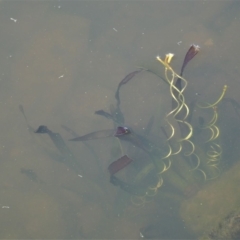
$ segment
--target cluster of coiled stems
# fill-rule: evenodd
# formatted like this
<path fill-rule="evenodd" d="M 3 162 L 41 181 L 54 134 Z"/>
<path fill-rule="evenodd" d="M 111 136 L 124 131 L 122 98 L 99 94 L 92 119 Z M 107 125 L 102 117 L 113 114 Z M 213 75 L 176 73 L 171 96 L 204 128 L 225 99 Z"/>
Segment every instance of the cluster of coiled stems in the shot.
<path fill-rule="evenodd" d="M 170 53 L 165 55 L 165 59 L 161 59 L 158 55 L 156 58 L 164 67 L 165 71 L 165 79 L 169 85 L 169 90 L 172 100 L 172 108 L 170 112 L 166 114 L 165 119 L 170 131 L 166 132 L 165 128 L 161 127 L 164 134 L 165 134 L 168 151 L 159 161 L 158 176 L 158 180 L 155 185 L 148 187 L 144 196 L 140 196 L 132 198 L 132 202 L 136 205 L 140 206 L 149 201 L 150 197 L 155 196 L 160 188 L 163 184 L 163 173 L 168 172 L 164 176 L 173 185 L 177 183 L 177 179 L 183 178 L 186 184 L 190 180 L 195 181 L 192 172 L 196 170 L 202 174 L 204 180 L 214 179 L 219 175 L 220 171 L 218 166 L 222 155 L 222 149 L 219 140 L 220 131 L 217 125 L 218 116 L 217 107 L 225 95 L 227 87 L 225 84 L 222 93 L 216 102 L 211 104 L 207 103 L 197 104 L 197 107 L 201 109 L 212 109 L 213 113 L 210 121 L 201 127 L 203 131 L 210 131 L 210 136 L 205 143 L 205 151 L 197 145 L 196 147 L 193 140 L 193 128 L 189 121 L 190 110 L 185 99 L 184 92 L 188 84 L 186 79 L 181 76 L 186 65 L 199 50 L 198 46 L 192 45 L 190 49 L 193 52 L 188 52 L 186 56 L 181 70 L 181 74 L 177 74 L 170 65 L 170 63 L 174 55 Z M 171 168 L 172 164 L 179 168 L 183 171 L 177 175 Z M 148 170 L 152 169 L 155 166 L 151 166 Z"/>
<path fill-rule="evenodd" d="M 219 165 L 221 158 L 222 154 L 222 150 L 221 146 L 219 142 L 220 131 L 217 125 L 217 124 L 218 117 L 217 106 L 221 101 L 225 95 L 227 89 L 227 85 L 224 85 L 222 93 L 216 102 L 211 104 L 210 103 L 198 104 L 197 105 L 199 108 L 204 109 L 212 109 L 213 111 L 213 115 L 211 119 L 208 123 L 201 127 L 203 130 L 207 130 L 210 131 L 210 136 L 208 140 L 206 142 L 207 151 L 206 152 L 206 160 L 207 160 L 206 164 L 211 173 L 209 177 L 202 169 L 198 169 L 204 174 L 204 178 L 207 180 L 217 178 L 220 173 Z"/>
<path fill-rule="evenodd" d="M 169 64 L 174 54 L 167 54 L 163 61 L 158 55 L 156 59 L 163 64 L 165 68 L 165 78 L 169 84 L 169 88 L 171 96 L 175 103 L 175 107 L 167 114 L 165 119 L 171 130 L 170 135 L 167 139 L 168 145 L 169 150 L 167 154 L 163 159 L 169 159 L 171 156 L 179 154 L 183 149 L 183 142 L 187 142 L 191 148 L 188 147 L 188 152 L 183 153 L 186 156 L 191 156 L 195 151 L 195 146 L 191 139 L 193 132 L 193 128 L 191 124 L 187 120 L 189 113 L 189 108 L 186 103 L 185 98 L 183 93 L 187 86 L 187 81 L 181 76 L 176 73 Z M 170 121 L 170 119 L 174 119 L 180 127 L 183 125 L 185 131 L 184 132 L 185 136 L 182 136 L 176 139 L 175 128 Z M 173 151 L 172 145 L 171 143 L 173 139 L 178 144 L 177 150 Z M 180 81 L 184 85 L 180 88 L 176 86 L 176 80 Z"/>

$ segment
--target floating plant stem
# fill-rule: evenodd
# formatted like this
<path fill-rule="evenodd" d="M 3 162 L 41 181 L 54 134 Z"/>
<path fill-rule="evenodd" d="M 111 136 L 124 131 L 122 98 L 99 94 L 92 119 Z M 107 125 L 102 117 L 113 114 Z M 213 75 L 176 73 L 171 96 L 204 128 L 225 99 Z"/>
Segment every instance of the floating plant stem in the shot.
<path fill-rule="evenodd" d="M 180 151 L 172 152 L 171 146 L 167 158 L 175 157 L 179 159 L 171 160 L 173 167 L 177 167 L 176 169 L 182 177 L 188 181 L 191 179 L 194 183 L 194 177 L 193 177 L 188 165 L 187 162 L 193 160 L 194 165 L 192 170 L 195 170 L 199 168 L 201 163 L 200 158 L 195 152 L 196 148 L 194 143 L 190 140 L 193 135 L 193 126 L 185 119 L 188 119 L 190 112 L 189 108 L 185 101 L 184 91 L 187 87 L 188 83 L 182 76 L 185 68 L 189 62 L 199 51 L 199 47 L 195 45 L 191 45 L 188 51 L 185 56 L 182 66 L 180 76 L 175 72 L 169 64 L 174 54 L 167 54 L 164 60 L 157 56 L 157 60 L 161 62 L 165 68 L 165 77 L 168 82 L 170 86 L 170 94 L 172 97 L 172 109 L 166 116 L 166 121 L 171 129 L 170 136 L 166 141 L 177 141 L 180 145 Z M 179 126 L 182 138 L 177 139 L 177 134 L 175 134 L 175 128 L 169 120 L 170 116 L 171 116 L 175 119 Z M 186 147 L 184 144 L 184 150 L 187 146 L 187 153 L 181 154 L 183 147 L 183 142 L 187 143 Z M 202 170 L 200 171 L 206 175 L 204 171 Z M 188 156 L 189 160 L 185 159 Z M 168 175 L 169 171 L 165 174 Z"/>
<path fill-rule="evenodd" d="M 174 137 L 174 133 L 175 131 L 173 125 L 169 122 L 168 118 L 169 118 L 171 114 L 175 120 L 179 123 L 186 125 L 188 127 L 189 131 L 186 136 L 181 139 L 179 139 L 179 143 L 185 140 L 189 140 L 190 137 L 191 139 L 192 133 L 192 127 L 189 123 L 185 121 L 189 114 L 189 109 L 185 102 L 185 99 L 183 93 L 187 86 L 187 82 L 183 77 L 179 75 L 173 70 L 169 64 L 171 60 L 174 55 L 170 53 L 166 54 L 164 62 L 159 56 L 157 56 L 157 60 L 161 62 L 165 67 L 165 76 L 170 86 L 170 93 L 172 97 L 172 98 L 176 104 L 172 104 L 172 110 L 167 114 L 166 119 L 167 122 L 170 126 L 172 130 L 171 134 L 169 139 L 168 137 L 168 141 Z M 174 84 L 175 77 L 176 78 L 181 80 L 185 83 L 184 87 L 179 90 Z M 180 111 L 181 113 L 184 107 L 185 111 L 185 116 L 182 116 L 182 119 L 176 118 L 176 115 L 179 115 Z M 186 65 L 191 60 L 193 56 L 191 54 L 191 58 L 187 56 L 183 65 Z M 168 77 L 168 75 L 167 71 L 170 71 L 172 77 L 171 81 Z M 181 125 L 180 126 L 180 128 L 183 136 L 183 129 Z M 195 144 L 191 144 L 192 146 Z M 176 105 L 178 106 L 173 106 Z"/>
<path fill-rule="evenodd" d="M 103 110 L 99 110 L 94 112 L 96 113 L 94 114 L 99 115 L 105 117 L 105 118 L 113 120 L 114 119 L 112 115 L 107 112 Z"/>
<path fill-rule="evenodd" d="M 29 125 L 27 118 L 25 114 L 23 106 L 20 104 L 19 107 L 19 109 L 23 115 L 28 128 L 30 132 L 34 132 L 36 130 L 34 128 Z"/>
<path fill-rule="evenodd" d="M 117 90 L 115 94 L 115 97 L 117 101 L 117 106 L 121 105 L 120 104 L 120 100 L 119 93 L 121 86 L 127 83 L 137 74 L 143 71 L 143 69 L 139 69 L 135 71 L 128 74 L 119 84 Z"/>
<path fill-rule="evenodd" d="M 85 141 L 97 139 L 110 137 L 114 136 L 115 132 L 115 130 L 113 129 L 109 129 L 107 130 L 103 130 L 97 131 L 81 136 L 71 139 L 68 140 L 70 141 Z"/>

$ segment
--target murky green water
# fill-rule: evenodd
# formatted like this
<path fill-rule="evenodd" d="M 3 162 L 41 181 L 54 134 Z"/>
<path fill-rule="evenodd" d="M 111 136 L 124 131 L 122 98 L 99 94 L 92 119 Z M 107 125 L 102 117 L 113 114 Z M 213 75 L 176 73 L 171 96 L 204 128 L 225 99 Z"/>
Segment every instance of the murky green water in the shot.
<path fill-rule="evenodd" d="M 92 239 L 140 239 L 140 232 L 144 232 L 146 238 L 184 239 L 196 237 L 187 228 L 178 215 L 180 200 L 175 198 L 176 189 L 170 189 L 166 198 L 161 196 L 161 191 L 142 207 L 135 206 L 121 189 L 114 187 L 109 181 L 108 165 L 121 156 L 117 140 L 108 138 L 89 142 L 87 146 L 79 142 L 67 142 L 73 136 L 60 126 L 65 125 L 73 129 L 80 135 L 99 130 L 113 128 L 113 122 L 93 113 L 97 110 L 103 109 L 107 112 L 111 104 L 116 104 L 115 92 L 119 83 L 126 75 L 140 66 L 163 74 L 163 67 L 156 60 L 157 55 L 163 56 L 171 51 L 176 55 L 172 63 L 175 70 L 179 71 L 185 54 L 191 44 L 198 44 L 201 48 L 199 53 L 186 69 L 184 76 L 188 81 L 188 87 L 185 94 L 187 99 L 214 102 L 220 95 L 224 85 L 228 85 L 226 96 L 239 101 L 239 21 L 239 5 L 236 1 L 16 1 L 0 1 L 0 30 L 1 34 L 0 49 L 0 128 L 1 132 L 0 149 L 1 158 L 0 169 L 0 238 L 7 239 L 33 238 Z M 126 125 L 133 128 L 140 134 L 153 114 L 156 121 L 150 135 L 151 141 L 161 144 L 164 140 L 160 127 L 164 122 L 164 117 L 171 109 L 171 99 L 167 85 L 156 76 L 148 72 L 143 72 L 121 89 L 121 108 L 125 117 Z M 236 106 L 228 101 L 219 106 L 219 125 L 221 136 L 223 153 L 222 157 L 225 169 L 238 160 L 239 118 Z M 54 132 L 60 133 L 75 157 L 64 160 L 47 135 L 37 135 L 29 131 L 23 116 L 19 110 L 19 104 L 23 105 L 29 125 L 35 129 L 40 125 L 45 125 Z M 133 151 L 128 143 L 123 143 L 123 152 L 131 154 Z M 123 178 L 129 178 L 134 171 L 123 174 Z M 144 153 L 138 152 L 140 159 Z"/>

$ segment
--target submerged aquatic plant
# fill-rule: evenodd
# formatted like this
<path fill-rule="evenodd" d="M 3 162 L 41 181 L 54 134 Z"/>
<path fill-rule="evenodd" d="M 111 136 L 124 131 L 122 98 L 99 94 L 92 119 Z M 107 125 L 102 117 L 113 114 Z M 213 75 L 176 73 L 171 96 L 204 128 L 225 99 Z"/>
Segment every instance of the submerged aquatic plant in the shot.
<path fill-rule="evenodd" d="M 141 193 L 141 200 L 155 195 L 164 182 L 176 188 L 184 195 L 189 196 L 193 194 L 199 189 L 195 186 L 201 185 L 202 179 L 206 180 L 216 178 L 220 172 L 219 164 L 222 154 L 222 150 L 219 137 L 220 131 L 217 125 L 218 116 L 217 107 L 218 103 L 222 100 L 226 93 L 227 86 L 223 86 L 223 91 L 220 97 L 212 104 L 208 103 L 196 104 L 194 102 L 188 106 L 184 93 L 188 84 L 187 80 L 183 77 L 184 70 L 189 62 L 199 51 L 199 46 L 192 44 L 187 52 L 182 65 L 180 74 L 177 74 L 173 69 L 170 64 L 174 54 L 166 54 L 165 59 L 161 59 L 158 55 L 157 60 L 163 65 L 165 73 L 165 77 L 164 81 L 168 83 L 169 87 L 169 91 L 172 101 L 172 108 L 170 112 L 166 114 L 165 119 L 169 129 L 160 126 L 166 138 L 166 147 L 160 146 L 156 143 L 151 142 L 146 136 L 140 135 L 128 128 L 124 126 L 124 116 L 120 107 L 120 91 L 121 87 L 142 72 L 142 68 L 127 75 L 119 84 L 115 96 L 117 103 L 115 108 L 109 113 L 103 110 L 96 111 L 95 113 L 113 121 L 116 127 L 115 129 L 110 129 L 93 132 L 70 140 L 73 141 L 85 141 L 108 137 L 115 137 L 120 141 L 126 141 L 137 147 L 145 152 L 150 160 L 147 164 L 140 169 L 131 183 L 126 183 L 115 176 L 115 174 L 133 162 L 133 159 L 124 155 L 109 165 L 110 180 L 113 184 L 134 195 Z M 205 124 L 201 116 L 201 132 L 210 131 L 210 137 L 202 144 L 197 144 L 194 140 L 194 128 L 191 123 L 194 107 L 201 109 L 212 109 L 213 114 L 211 120 Z M 155 184 L 150 186 L 145 186 L 144 179 L 154 174 Z"/>

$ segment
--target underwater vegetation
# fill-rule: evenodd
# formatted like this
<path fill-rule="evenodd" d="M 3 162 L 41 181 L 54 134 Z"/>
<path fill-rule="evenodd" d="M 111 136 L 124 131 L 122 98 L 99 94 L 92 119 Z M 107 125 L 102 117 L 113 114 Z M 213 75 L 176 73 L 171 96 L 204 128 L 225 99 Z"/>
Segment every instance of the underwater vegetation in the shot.
<path fill-rule="evenodd" d="M 139 69 L 128 74 L 119 84 L 115 93 L 116 105 L 111 107 L 110 112 L 103 110 L 96 111 L 95 114 L 112 120 L 114 124 L 114 129 L 99 130 L 88 134 L 70 139 L 70 141 L 79 141 L 83 142 L 91 140 L 112 137 L 117 138 L 122 153 L 121 143 L 126 142 L 139 149 L 144 152 L 148 159 L 144 164 L 140 165 L 131 180 L 127 182 L 123 179 L 117 176 L 118 172 L 125 170 L 132 164 L 138 165 L 138 158 L 139 154 L 136 154 L 136 158 L 123 153 L 121 157 L 112 162 L 108 167 L 111 183 L 134 196 L 132 202 L 138 205 L 144 204 L 146 200 L 156 195 L 163 185 L 172 187 L 177 190 L 178 194 L 189 197 L 195 194 L 206 181 L 217 178 L 221 171 L 222 148 L 221 145 L 220 130 L 218 126 L 218 105 L 224 97 L 228 86 L 223 86 L 222 91 L 214 103 L 190 101 L 185 98 L 185 91 L 188 86 L 188 81 L 183 77 L 184 71 L 189 62 L 196 56 L 200 49 L 198 45 L 191 45 L 184 58 L 179 75 L 171 66 L 171 62 L 174 56 L 172 53 L 166 54 L 164 60 L 158 56 L 156 58 L 164 72 L 164 77 L 159 77 L 160 81 L 164 81 L 168 86 L 169 94 L 171 98 L 171 109 L 164 117 L 165 124 L 159 126 L 165 139 L 164 140 L 165 144 L 161 144 L 151 141 L 148 137 L 154 119 L 150 117 L 149 121 L 145 134 L 140 134 L 131 128 L 125 126 L 125 117 L 121 109 L 120 91 L 123 86 L 143 72 L 151 72 L 146 69 Z M 198 124 L 192 124 L 192 120 L 196 111 L 198 114 Z M 208 120 L 203 118 L 205 111 L 210 117 Z"/>
<path fill-rule="evenodd" d="M 103 150 L 111 152 L 111 160 L 106 167 L 108 171 L 110 184 L 120 189 L 120 192 L 132 202 L 131 206 L 143 206 L 154 199 L 158 202 L 168 199 L 181 205 L 179 213 L 184 222 L 193 233 L 199 235 L 205 234 L 202 239 L 218 239 L 227 236 L 231 239 L 236 239 L 240 236 L 238 224 L 239 214 L 238 206 L 239 196 L 232 197 L 238 191 L 233 189 L 233 182 L 239 182 L 238 174 L 229 174 L 227 178 L 235 176 L 229 187 L 227 182 L 223 177 L 227 162 L 223 160 L 228 157 L 229 151 L 225 150 L 226 141 L 221 121 L 222 117 L 221 109 L 229 103 L 239 119 L 240 103 L 229 97 L 225 97 L 227 90 L 227 85 L 222 85 L 222 91 L 216 93 L 216 100 L 209 102 L 205 100 L 200 101 L 189 99 L 186 93 L 189 81 L 184 78 L 184 73 L 190 61 L 199 53 L 200 49 L 197 45 L 191 45 L 185 56 L 179 74 L 175 71 L 171 64 L 174 57 L 172 53 L 166 54 L 164 58 L 157 56 L 156 60 L 162 73 L 161 75 L 151 70 L 140 68 L 130 73 L 118 84 L 115 94 L 116 103 L 111 105 L 108 111 L 102 109 L 95 111 L 95 114 L 113 122 L 113 127 L 109 129 L 99 129 L 81 136 L 68 127 L 62 126 L 72 137 L 70 144 L 80 142 L 86 146 L 95 159 L 95 164 L 101 175 L 105 173 L 100 165 L 98 155 L 89 142 L 107 138 L 114 139 L 113 143 Z M 144 78 L 152 74 L 156 75 L 154 79 L 162 83 L 156 86 L 164 87 L 164 93 L 167 97 L 158 102 L 152 109 L 157 110 L 152 115 L 146 114 L 146 121 L 143 128 L 128 122 L 128 116 L 123 109 L 130 98 L 134 98 L 130 91 L 137 89 L 142 82 L 137 82 L 139 76 Z M 19 108 L 24 117 L 30 132 L 41 135 L 48 135 L 58 152 L 53 158 L 74 171 L 81 177 L 84 167 L 83 163 L 73 154 L 60 134 L 52 131 L 46 126 L 42 125 L 35 129 L 29 125 L 22 106 L 20 104 Z M 140 236 L 151 238 L 168 235 L 173 229 L 166 230 L 163 226 L 160 230 L 159 222 L 154 222 L 140 228 Z M 21 173 L 34 182 L 42 183 L 33 170 L 21 168 Z M 227 199 L 222 199 L 220 189 L 224 189 Z M 123 88 L 128 89 L 128 96 L 122 94 Z M 205 184 L 215 179 L 219 179 L 213 184 Z M 167 106 L 162 112 L 162 106 L 168 102 Z M 155 98 L 161 98 L 158 91 Z M 229 207 L 224 206 L 221 201 L 225 202 Z M 232 210 L 233 205 L 238 211 Z M 134 112 L 134 106 L 129 107 Z M 132 87 L 129 92 L 128 85 Z M 234 126 L 230 126 L 235 132 Z M 204 211 L 200 206 L 204 205 Z M 114 144 L 115 149 L 111 149 Z M 231 199 L 235 199 L 233 204 Z"/>

